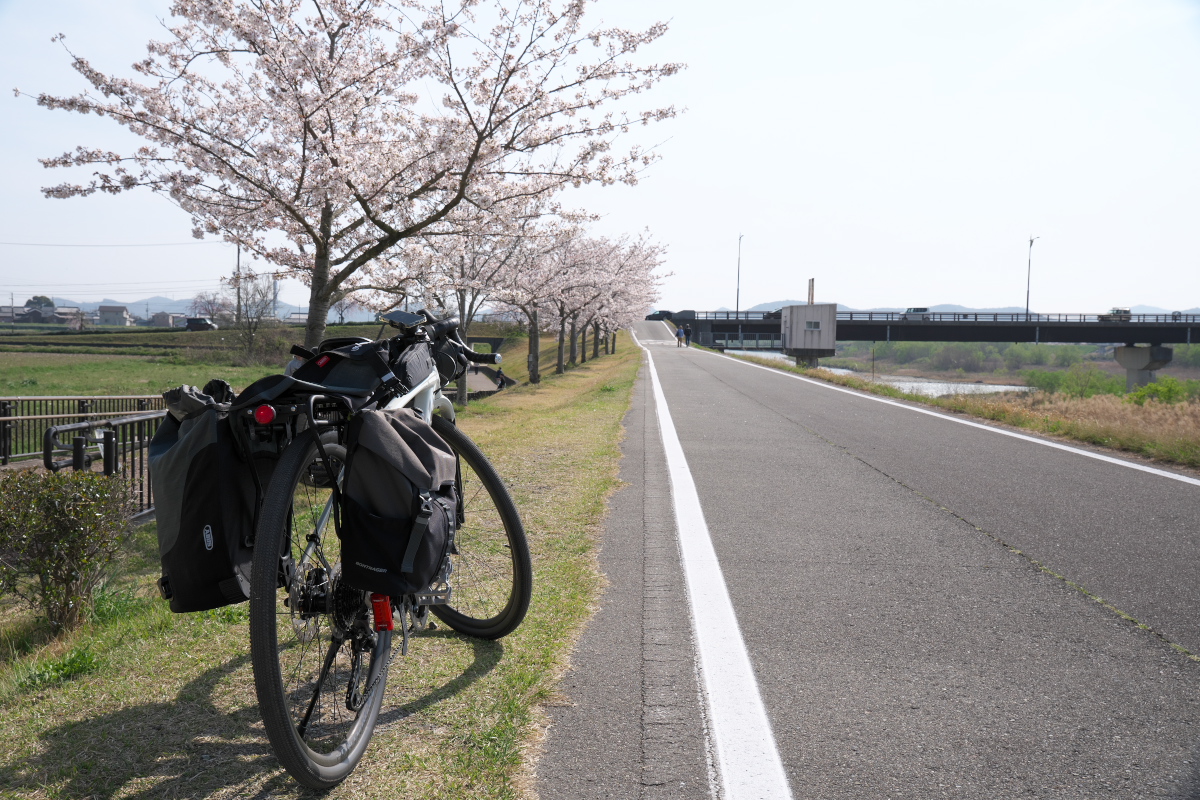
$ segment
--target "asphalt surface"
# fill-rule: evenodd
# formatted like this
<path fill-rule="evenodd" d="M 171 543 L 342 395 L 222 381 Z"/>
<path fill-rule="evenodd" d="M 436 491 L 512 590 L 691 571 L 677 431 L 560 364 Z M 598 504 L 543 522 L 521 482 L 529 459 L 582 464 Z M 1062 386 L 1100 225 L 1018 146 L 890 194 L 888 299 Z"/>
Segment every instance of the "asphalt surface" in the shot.
<path fill-rule="evenodd" d="M 793 793 L 797 798 L 1200 797 L 1200 665 L 1180 649 L 1200 653 L 1199 487 L 924 415 L 674 345 L 661 323 L 642 323 L 637 331 L 652 352 L 751 657 Z M 664 539 L 673 523 L 652 400 L 647 402 L 643 375 L 629 423 L 621 476 L 631 484 L 615 497 L 601 562 L 612 583 L 581 643 L 563 689 L 571 704 L 556 709 L 538 771 L 541 797 L 651 797 L 670 787 L 678 797 L 709 797 L 707 741 L 695 677 L 677 554 Z M 662 682 L 655 636 L 667 636 L 671 679 Z M 669 717 L 670 759 L 662 757 L 662 715 Z"/>

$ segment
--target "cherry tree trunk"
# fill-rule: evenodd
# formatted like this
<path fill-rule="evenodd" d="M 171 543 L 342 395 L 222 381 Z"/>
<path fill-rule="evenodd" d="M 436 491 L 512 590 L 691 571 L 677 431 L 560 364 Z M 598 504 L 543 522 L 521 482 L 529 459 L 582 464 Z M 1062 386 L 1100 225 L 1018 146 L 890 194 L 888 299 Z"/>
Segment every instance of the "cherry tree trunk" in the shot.
<path fill-rule="evenodd" d="M 577 323 L 578 313 L 572 315 L 570 326 L 570 344 L 569 357 L 568 361 L 571 366 L 575 366 L 578 362 L 578 346 Z"/>
<path fill-rule="evenodd" d="M 588 361 L 587 348 L 587 333 L 589 325 L 586 323 L 580 328 L 580 363 L 583 364 Z"/>
<path fill-rule="evenodd" d="M 592 357 L 594 359 L 599 357 L 600 337 L 600 325 L 598 321 L 593 324 L 593 352 Z"/>
<path fill-rule="evenodd" d="M 566 326 L 566 318 L 560 315 L 560 322 L 557 346 L 556 374 L 563 374 L 565 371 L 565 348 Z"/>
<path fill-rule="evenodd" d="M 466 315 L 466 298 L 464 292 L 458 291 L 458 318 L 460 322 L 460 332 L 463 342 L 467 341 L 469 326 Z M 467 369 L 457 381 L 457 402 L 464 407 L 469 404 L 469 397 L 468 376 L 471 369 Z"/>
<path fill-rule="evenodd" d="M 611 352 L 616 354 L 617 336 L 619 331 L 614 331 L 611 336 L 612 342 Z"/>
<path fill-rule="evenodd" d="M 540 359 L 540 344 L 537 308 L 528 311 L 529 323 L 529 345 L 528 364 L 529 382 L 533 384 L 540 383 L 539 363 Z"/>
<path fill-rule="evenodd" d="M 328 247 L 324 243 L 319 243 L 315 252 L 313 270 L 311 279 L 309 305 L 305 331 L 305 346 L 313 351 L 325 337 L 330 301 L 335 287 L 329 285 L 330 259 Z M 327 203 L 322 210 L 319 226 L 322 242 L 328 243 L 332 229 L 332 206 Z"/>

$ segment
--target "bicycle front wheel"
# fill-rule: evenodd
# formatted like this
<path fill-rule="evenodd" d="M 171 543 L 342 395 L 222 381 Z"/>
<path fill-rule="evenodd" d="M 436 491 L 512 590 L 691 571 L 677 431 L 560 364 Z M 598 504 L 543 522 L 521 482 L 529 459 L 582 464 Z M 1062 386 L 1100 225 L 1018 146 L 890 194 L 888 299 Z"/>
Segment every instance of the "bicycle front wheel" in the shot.
<path fill-rule="evenodd" d="M 250 617 L 251 654 L 258 701 L 270 743 L 281 763 L 297 781 L 313 789 L 328 789 L 345 779 L 359 762 L 370 740 L 382 702 L 391 647 L 391 631 L 374 632 L 368 593 L 345 586 L 340 580 L 340 543 L 334 532 L 332 486 L 345 460 L 345 448 L 331 442 L 324 444 L 330 462 L 321 459 L 311 430 L 296 437 L 279 461 L 265 495 L 256 534 L 251 580 Z"/>
<path fill-rule="evenodd" d="M 480 638 L 497 639 L 513 631 L 524 619 L 530 602 L 532 585 L 532 566 L 526 536 L 518 513 L 509 493 L 494 468 L 475 444 L 449 420 L 435 414 L 432 423 L 435 430 L 452 448 L 459 458 L 459 487 L 463 516 L 455 536 L 455 550 L 451 557 L 453 568 L 450 578 L 451 595 L 449 604 L 431 606 L 430 610 L 457 632 Z"/>

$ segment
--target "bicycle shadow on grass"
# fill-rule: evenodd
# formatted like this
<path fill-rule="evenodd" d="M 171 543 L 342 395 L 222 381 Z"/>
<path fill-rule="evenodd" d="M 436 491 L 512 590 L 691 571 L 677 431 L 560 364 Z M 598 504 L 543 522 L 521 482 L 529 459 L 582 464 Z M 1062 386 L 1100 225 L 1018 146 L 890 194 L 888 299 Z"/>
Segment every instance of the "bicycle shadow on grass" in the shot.
<path fill-rule="evenodd" d="M 247 798 L 257 800 L 286 797 L 321 797 L 325 794 L 300 788 L 280 767 L 267 741 L 251 688 L 248 702 L 233 709 L 219 707 L 213 696 L 239 669 L 248 673 L 248 653 L 205 671 L 183 686 L 172 700 L 129 706 L 91 718 L 67 722 L 40 732 L 40 752 L 25 760 L 0 766 L 0 796 L 25 796 L 45 792 L 72 800 L 109 800 L 117 796 L 131 800 L 157 800 L 161 798 Z M 455 695 L 491 671 L 499 661 L 503 648 L 496 642 L 470 639 L 475 657 L 462 673 L 418 698 L 381 713 L 380 724 L 402 719 Z"/>
<path fill-rule="evenodd" d="M 422 640 L 438 639 L 469 642 L 473 651 L 473 662 L 455 678 L 415 699 L 387 708 L 387 698 L 385 694 L 385 707 L 379 715 L 377 725 L 383 725 L 399 721 L 412 716 L 460 693 L 488 674 L 499 664 L 504 652 L 503 644 L 498 641 L 471 638 L 450 630 L 440 630 L 423 632 L 416 637 L 411 647 L 420 647 Z M 393 677 L 389 675 L 388 692 L 394 691 Z M 395 668 L 402 658 L 398 655 L 391 668 Z"/>

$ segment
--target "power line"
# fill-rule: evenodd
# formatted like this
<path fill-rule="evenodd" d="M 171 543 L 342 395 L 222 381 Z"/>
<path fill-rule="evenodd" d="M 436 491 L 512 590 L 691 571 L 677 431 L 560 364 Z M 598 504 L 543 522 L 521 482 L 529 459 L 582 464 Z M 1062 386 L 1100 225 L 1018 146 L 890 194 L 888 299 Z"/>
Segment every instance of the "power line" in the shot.
<path fill-rule="evenodd" d="M 0 245 L 11 246 L 59 247 L 104 248 L 113 247 L 117 248 L 132 247 L 160 247 L 206 245 L 212 244 L 229 245 L 227 241 L 204 241 L 165 243 L 112 244 L 73 244 L 51 243 L 5 242 L 0 242 Z"/>

